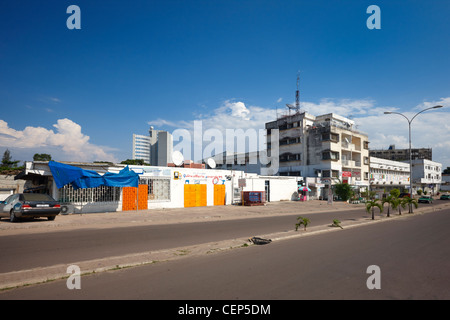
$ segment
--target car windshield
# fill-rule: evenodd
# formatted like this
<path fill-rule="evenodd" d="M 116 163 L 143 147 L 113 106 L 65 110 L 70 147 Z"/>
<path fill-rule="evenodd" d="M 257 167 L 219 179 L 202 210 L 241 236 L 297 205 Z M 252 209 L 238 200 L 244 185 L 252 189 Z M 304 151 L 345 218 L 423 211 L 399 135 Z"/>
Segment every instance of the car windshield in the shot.
<path fill-rule="evenodd" d="M 53 198 L 46 194 L 31 193 L 27 193 L 22 195 L 24 201 L 55 201 Z"/>

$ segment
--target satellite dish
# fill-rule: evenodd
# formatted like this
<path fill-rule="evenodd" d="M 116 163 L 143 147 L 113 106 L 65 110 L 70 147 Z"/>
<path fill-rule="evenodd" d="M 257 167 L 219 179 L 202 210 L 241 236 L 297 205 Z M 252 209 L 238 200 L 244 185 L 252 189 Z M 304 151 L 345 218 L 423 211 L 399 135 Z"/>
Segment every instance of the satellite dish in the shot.
<path fill-rule="evenodd" d="M 172 159 L 175 166 L 181 166 L 183 164 L 184 160 L 184 158 L 181 152 L 179 151 L 174 151 L 172 154 Z"/>
<path fill-rule="evenodd" d="M 207 161 L 208 166 L 213 169 L 216 168 L 216 163 L 214 159 L 212 158 L 208 158 Z"/>

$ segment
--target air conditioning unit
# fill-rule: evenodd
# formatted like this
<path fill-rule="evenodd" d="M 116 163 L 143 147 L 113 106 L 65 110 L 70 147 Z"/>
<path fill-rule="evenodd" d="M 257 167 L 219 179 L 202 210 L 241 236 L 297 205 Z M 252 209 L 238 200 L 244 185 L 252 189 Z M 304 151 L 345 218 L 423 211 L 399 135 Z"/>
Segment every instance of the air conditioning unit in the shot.
<path fill-rule="evenodd" d="M 73 214 L 74 212 L 74 205 L 70 204 L 63 204 L 62 203 L 61 208 L 60 214 L 65 215 L 69 214 Z"/>

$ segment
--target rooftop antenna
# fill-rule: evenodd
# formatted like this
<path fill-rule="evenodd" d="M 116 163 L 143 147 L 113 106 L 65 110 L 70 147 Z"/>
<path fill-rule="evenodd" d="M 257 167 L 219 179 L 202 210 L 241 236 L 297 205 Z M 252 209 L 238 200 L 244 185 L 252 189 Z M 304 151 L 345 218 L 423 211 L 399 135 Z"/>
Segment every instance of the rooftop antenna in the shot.
<path fill-rule="evenodd" d="M 297 76 L 297 84 L 296 97 L 295 106 L 291 104 L 286 104 L 289 110 L 289 116 L 290 114 L 290 110 L 295 110 L 295 113 L 298 113 L 300 109 L 300 102 L 299 85 L 299 77 L 300 71 L 298 71 Z"/>
<path fill-rule="evenodd" d="M 295 104 L 297 112 L 300 108 L 300 100 L 299 87 L 299 83 L 300 77 L 299 79 L 300 71 L 298 71 L 297 76 L 297 82 L 296 99 L 296 104 Z"/>

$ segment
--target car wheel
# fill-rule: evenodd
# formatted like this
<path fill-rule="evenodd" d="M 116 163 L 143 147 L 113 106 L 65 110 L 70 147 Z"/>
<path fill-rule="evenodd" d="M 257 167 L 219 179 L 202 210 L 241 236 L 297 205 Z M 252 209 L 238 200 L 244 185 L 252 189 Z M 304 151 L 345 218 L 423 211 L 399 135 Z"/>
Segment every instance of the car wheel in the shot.
<path fill-rule="evenodd" d="M 17 222 L 18 220 L 18 219 L 15 215 L 14 211 L 12 209 L 10 212 L 10 222 Z"/>
<path fill-rule="evenodd" d="M 49 216 L 47 217 L 49 221 L 51 221 L 55 220 L 55 216 Z"/>

